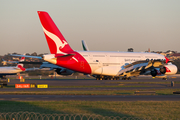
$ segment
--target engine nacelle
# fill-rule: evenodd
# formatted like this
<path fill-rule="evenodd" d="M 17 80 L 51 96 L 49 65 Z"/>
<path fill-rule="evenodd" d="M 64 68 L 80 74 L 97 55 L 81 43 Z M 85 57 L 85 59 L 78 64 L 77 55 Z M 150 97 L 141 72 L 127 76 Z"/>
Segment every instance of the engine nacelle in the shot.
<path fill-rule="evenodd" d="M 177 73 L 177 66 L 172 64 L 173 63 L 169 63 L 163 67 L 159 68 L 156 68 L 151 70 L 151 74 L 154 78 L 156 76 L 167 75 L 172 75 Z"/>
<path fill-rule="evenodd" d="M 166 72 L 166 67 L 161 67 L 159 70 L 161 74 L 165 74 Z"/>
<path fill-rule="evenodd" d="M 71 75 L 75 72 L 74 71 L 67 69 L 57 69 L 55 70 L 57 74 L 62 75 Z"/>
<path fill-rule="evenodd" d="M 157 70 L 156 69 L 152 69 L 151 72 L 150 72 L 153 77 L 155 77 L 157 74 Z"/>
<path fill-rule="evenodd" d="M 178 70 L 176 65 L 175 65 L 171 63 L 167 63 L 169 64 L 165 65 L 166 71 L 165 75 L 171 75 L 176 74 Z"/>

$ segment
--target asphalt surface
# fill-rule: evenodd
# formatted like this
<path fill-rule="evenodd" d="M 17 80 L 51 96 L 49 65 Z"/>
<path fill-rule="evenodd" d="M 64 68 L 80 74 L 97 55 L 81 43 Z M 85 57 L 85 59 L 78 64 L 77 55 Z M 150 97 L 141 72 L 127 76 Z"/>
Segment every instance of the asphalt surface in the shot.
<path fill-rule="evenodd" d="M 180 95 L 129 95 L 125 96 L 113 95 L 0 95 L 1 96 L 0 100 L 21 101 L 66 101 L 73 100 L 90 101 L 179 101 L 180 99 Z"/>
<path fill-rule="evenodd" d="M 77 86 L 73 88 L 28 88 L 26 89 L 22 88 L 16 89 L 18 88 L 1 88 L 0 91 L 64 91 L 69 90 L 67 91 L 72 91 L 77 90 L 75 91 L 94 90 L 129 90 L 134 89 L 132 90 L 147 89 L 164 89 L 169 88 L 174 89 L 178 89 L 180 88 L 180 84 L 174 84 L 174 87 L 171 87 L 171 81 L 180 81 L 180 77 L 178 76 L 179 77 L 168 78 L 168 80 L 157 79 L 157 78 L 154 79 L 150 77 L 145 77 L 135 78 L 131 80 L 108 80 L 98 81 L 94 79 L 25 79 L 25 83 L 47 84 L 50 86 Z M 0 95 L 0 100 L 6 100 L 19 101 L 23 100 L 28 101 L 50 101 L 69 100 L 73 100 L 94 101 L 179 101 L 180 99 L 180 95 Z M 123 83 L 126 87 L 89 87 L 91 88 L 86 87 L 82 88 L 75 88 L 78 86 L 109 86 L 122 85 L 120 82 L 124 82 Z M 7 86 L 22 83 L 20 80 L 16 79 L 11 79 Z M 137 84 L 133 84 L 133 82 L 147 82 L 147 84 L 142 84 L 146 87 L 140 86 L 139 88 Z M 156 83 L 158 84 L 148 84 L 148 82 L 169 82 L 166 84 Z M 128 87 L 129 86 L 134 86 L 132 87 Z M 132 83 L 127 83 L 130 82 Z"/>

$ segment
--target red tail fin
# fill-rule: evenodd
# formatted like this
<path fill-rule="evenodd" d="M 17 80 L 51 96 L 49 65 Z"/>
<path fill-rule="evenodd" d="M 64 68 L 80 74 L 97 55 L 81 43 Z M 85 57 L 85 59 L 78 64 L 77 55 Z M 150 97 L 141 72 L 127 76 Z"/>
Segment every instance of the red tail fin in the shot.
<path fill-rule="evenodd" d="M 21 69 L 23 71 L 27 70 L 21 65 L 17 65 L 17 67 Z"/>
<path fill-rule="evenodd" d="M 17 64 L 17 68 L 19 68 L 23 71 L 27 70 L 23 67 L 23 64 Z M 25 60 L 25 57 L 20 57 L 22 58 L 18 61 L 21 62 Z"/>
<path fill-rule="evenodd" d="M 73 51 L 61 33 L 51 18 L 47 12 L 39 11 L 38 12 L 38 13 L 43 29 L 48 45 L 50 50 L 51 54 L 62 53 L 62 54 L 66 53 L 71 52 Z"/>

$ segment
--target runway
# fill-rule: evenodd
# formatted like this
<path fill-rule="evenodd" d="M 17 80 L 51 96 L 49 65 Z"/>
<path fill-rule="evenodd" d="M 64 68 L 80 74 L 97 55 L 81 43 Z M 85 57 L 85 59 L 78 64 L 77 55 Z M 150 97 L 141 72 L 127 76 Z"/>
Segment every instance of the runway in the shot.
<path fill-rule="evenodd" d="M 11 101 L 67 101 L 72 100 L 89 101 L 180 101 L 180 95 L 129 95 L 125 96 L 119 95 L 0 95 L 0 100 Z"/>
<path fill-rule="evenodd" d="M 163 80 L 159 78 L 145 77 L 132 78 L 132 80 L 96 80 L 92 78 L 92 79 L 86 78 L 88 77 L 84 78 L 82 77 L 79 79 L 80 78 L 76 79 L 72 79 L 74 78 L 69 79 L 68 76 L 66 79 L 66 77 L 58 79 L 49 79 L 51 78 L 43 79 L 36 79 L 38 78 L 34 79 L 24 78 L 25 80 L 26 81 L 22 83 L 29 83 L 44 84 L 48 84 L 49 86 L 53 85 L 51 86 L 81 86 L 104 85 L 115 85 L 120 83 L 121 82 L 125 83 L 128 82 L 148 82 L 146 83 L 151 82 L 168 82 L 175 81 L 173 82 L 179 81 L 180 83 L 180 76 L 178 76 L 173 78 L 172 77 L 167 80 Z M 16 84 L 21 83 L 19 79 L 10 79 L 10 83 L 9 81 L 8 85 L 12 85 Z"/>
<path fill-rule="evenodd" d="M 171 81 L 180 81 L 180 77 L 172 78 L 168 79 L 167 81 L 165 80 L 154 78 L 156 79 L 140 77 L 142 78 L 138 78 L 124 81 L 125 80 L 112 80 L 114 81 L 108 80 L 98 81 L 94 79 L 25 79 L 25 83 L 47 84 L 50 86 L 58 86 L 61 88 L 40 88 L 42 89 L 34 88 L 30 88 L 26 89 L 20 88 L 22 89 L 12 88 L 4 88 L 0 89 L 0 91 L 30 91 L 90 91 L 97 90 L 95 91 L 102 90 L 108 90 L 106 91 L 115 90 L 139 90 L 160 89 L 180 89 L 180 84 L 175 84 L 173 88 L 170 85 Z M 0 100 L 6 100 L 15 101 L 13 100 L 20 101 L 56 101 L 65 100 L 65 101 L 69 100 L 73 100 L 94 101 L 179 101 L 180 99 L 180 95 L 5 95 L 0 93 Z M 22 83 L 17 79 L 12 79 L 8 84 L 8 85 L 12 85 Z M 136 83 L 138 82 L 142 82 L 144 83 L 140 86 Z M 157 82 L 157 84 L 149 84 L 149 82 Z M 113 87 L 113 86 L 117 86 L 118 87 Z M 100 87 L 95 87 L 98 86 Z M 66 87 L 68 88 L 63 88 Z"/>
<path fill-rule="evenodd" d="M 76 90 L 80 91 L 87 90 L 85 91 L 92 90 L 128 90 L 137 89 L 135 90 L 142 89 L 164 89 L 169 88 L 174 89 L 178 89 L 180 88 L 180 84 L 175 84 L 174 87 L 171 87 L 171 81 L 177 82 L 179 81 L 180 83 L 180 77 L 172 78 L 167 79 L 169 80 L 164 80 L 156 78 L 155 79 L 148 77 L 142 77 L 138 78 L 135 78 L 131 80 L 101 80 L 103 81 L 92 79 L 66 79 L 68 78 L 62 79 L 25 79 L 25 82 L 20 82 L 20 80 L 18 79 L 11 79 L 8 85 L 22 84 L 27 83 L 44 84 L 48 84 L 48 86 L 59 86 L 57 87 L 45 89 L 40 89 L 36 88 L 30 89 L 21 89 L 11 88 L 1 89 L 1 91 L 43 91 L 72 91 Z M 149 82 L 153 82 L 156 83 L 157 81 L 157 84 L 149 84 Z M 137 84 L 137 82 L 143 82 L 143 84 Z M 166 83 L 166 84 L 163 83 L 167 82 Z M 100 87 L 95 87 L 98 86 Z M 116 86 L 118 87 L 113 87 Z"/>

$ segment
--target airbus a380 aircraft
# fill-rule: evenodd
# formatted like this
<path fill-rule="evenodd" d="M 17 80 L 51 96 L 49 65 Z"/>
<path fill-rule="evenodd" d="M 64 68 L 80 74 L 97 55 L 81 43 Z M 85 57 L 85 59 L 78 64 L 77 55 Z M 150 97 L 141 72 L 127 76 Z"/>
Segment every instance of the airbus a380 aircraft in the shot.
<path fill-rule="evenodd" d="M 16 74 L 26 70 L 23 66 L 23 64 L 17 64 L 17 66 L 11 67 L 0 67 L 0 78 L 5 79 L 6 77 L 6 75 L 16 75 Z M 25 57 L 23 57 L 18 61 L 20 62 L 24 61 Z"/>
<path fill-rule="evenodd" d="M 45 35 L 51 54 L 44 55 L 43 58 L 44 60 L 56 65 L 75 71 L 80 72 L 94 76 L 97 80 L 108 79 L 115 79 L 113 80 L 119 79 L 120 76 L 122 76 L 122 79 L 130 79 L 130 76 L 133 76 L 146 75 L 150 74 L 155 77 L 156 76 L 163 76 L 171 74 L 176 74 L 177 70 L 176 66 L 170 63 L 168 63 L 168 59 L 162 55 L 154 53 L 149 53 L 127 52 L 109 52 L 87 51 L 74 51 L 69 45 L 47 12 L 39 11 L 38 12 L 38 13 L 42 26 Z"/>

